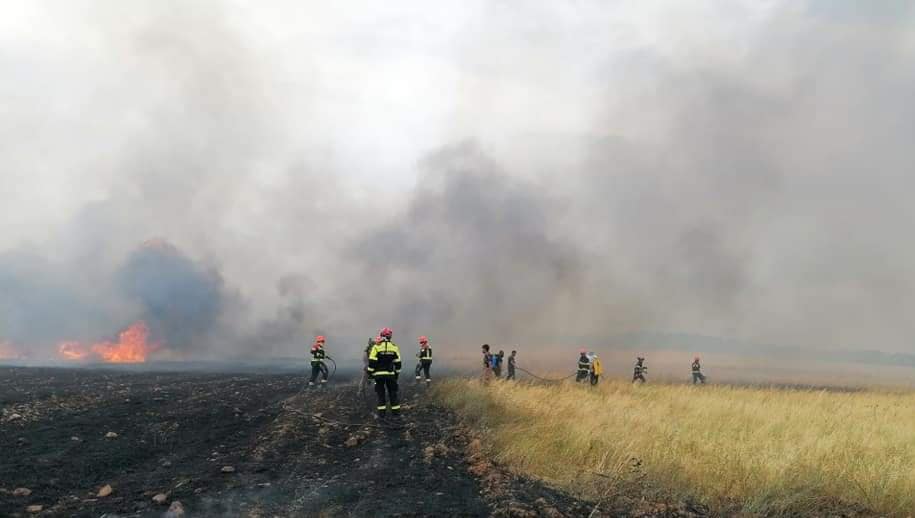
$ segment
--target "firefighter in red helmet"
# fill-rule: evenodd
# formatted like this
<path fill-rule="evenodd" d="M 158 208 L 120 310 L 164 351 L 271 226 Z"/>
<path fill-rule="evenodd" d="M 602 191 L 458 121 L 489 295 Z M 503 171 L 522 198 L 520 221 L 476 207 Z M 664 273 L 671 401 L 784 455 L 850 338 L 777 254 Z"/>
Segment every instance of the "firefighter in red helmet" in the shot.
<path fill-rule="evenodd" d="M 375 344 L 371 349 L 369 354 L 367 371 L 369 376 L 375 380 L 375 388 L 378 398 L 377 415 L 381 418 L 385 417 L 388 408 L 393 416 L 399 416 L 401 407 L 398 397 L 398 378 L 402 365 L 398 346 L 392 342 L 393 331 L 386 327 L 380 331 L 381 342 Z"/>
<path fill-rule="evenodd" d="M 324 349 L 326 338 L 323 336 L 318 335 L 315 339 L 314 343 L 311 348 L 311 361 L 312 373 L 308 385 L 309 387 L 313 387 L 320 373 L 321 379 L 320 383 L 323 385 L 326 384 L 328 377 L 328 371 L 324 361 L 326 354 Z"/>
<path fill-rule="evenodd" d="M 432 350 L 429 344 L 429 339 L 425 336 L 419 336 L 418 341 L 420 348 L 417 357 L 419 360 L 415 370 L 415 377 L 418 383 L 423 378 L 424 374 L 426 384 L 431 383 L 430 371 L 432 360 Z"/>

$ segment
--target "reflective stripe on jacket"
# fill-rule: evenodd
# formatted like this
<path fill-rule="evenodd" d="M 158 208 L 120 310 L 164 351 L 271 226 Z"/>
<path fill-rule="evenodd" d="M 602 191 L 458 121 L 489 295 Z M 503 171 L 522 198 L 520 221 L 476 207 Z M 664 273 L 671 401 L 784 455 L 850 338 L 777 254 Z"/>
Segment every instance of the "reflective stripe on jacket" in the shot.
<path fill-rule="evenodd" d="M 388 341 L 383 341 L 373 346 L 369 354 L 367 371 L 374 376 L 388 376 L 397 374 L 401 370 L 402 364 L 398 346 L 392 342 Z"/>

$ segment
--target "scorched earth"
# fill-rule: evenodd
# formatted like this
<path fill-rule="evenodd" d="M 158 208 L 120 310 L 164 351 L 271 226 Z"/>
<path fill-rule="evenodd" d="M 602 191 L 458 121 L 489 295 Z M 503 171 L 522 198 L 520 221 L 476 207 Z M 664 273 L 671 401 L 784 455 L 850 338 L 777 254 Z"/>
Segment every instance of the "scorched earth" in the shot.
<path fill-rule="evenodd" d="M 406 414 L 400 424 L 379 424 L 371 418 L 372 393 L 360 394 L 354 382 L 335 380 L 324 390 L 306 391 L 303 375 L 286 373 L 142 372 L 116 369 L 0 367 L 0 516 L 252 516 L 588 516 L 594 507 L 532 481 L 509 474 L 487 461 L 475 433 L 460 426 L 451 415 L 424 397 L 424 391 L 402 381 Z"/>

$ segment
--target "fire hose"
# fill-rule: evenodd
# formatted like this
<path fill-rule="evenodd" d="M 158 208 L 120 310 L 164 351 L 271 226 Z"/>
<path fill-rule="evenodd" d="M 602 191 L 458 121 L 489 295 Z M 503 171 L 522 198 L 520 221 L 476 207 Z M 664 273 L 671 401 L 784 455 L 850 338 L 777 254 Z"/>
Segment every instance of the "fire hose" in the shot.
<path fill-rule="evenodd" d="M 328 378 L 332 377 L 335 373 L 337 369 L 336 363 L 335 362 L 332 357 L 328 356 L 325 356 L 325 359 L 330 361 L 333 365 L 333 369 L 334 370 L 329 373 Z M 324 365 L 324 369 L 326 370 L 327 369 L 326 365 Z"/>
<path fill-rule="evenodd" d="M 516 365 L 517 369 L 535 378 L 545 382 L 552 382 L 556 383 L 561 382 L 574 376 L 577 374 L 577 371 L 573 372 L 570 374 L 564 377 L 556 379 L 551 379 L 542 377 L 521 367 Z"/>

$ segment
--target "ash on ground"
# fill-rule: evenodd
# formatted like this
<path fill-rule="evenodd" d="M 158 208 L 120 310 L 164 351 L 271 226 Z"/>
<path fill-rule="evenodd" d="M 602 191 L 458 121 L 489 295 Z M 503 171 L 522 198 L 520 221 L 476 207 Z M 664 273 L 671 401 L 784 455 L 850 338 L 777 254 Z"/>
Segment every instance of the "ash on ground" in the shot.
<path fill-rule="evenodd" d="M 353 381 L 335 380 L 325 389 L 307 390 L 300 374 L 160 372 L 0 367 L 0 516 L 234 516 L 257 517 L 292 516 L 589 516 L 595 507 L 533 481 L 512 475 L 487 462 L 488 469 L 482 471 L 472 432 L 460 426 L 452 415 L 423 397 L 423 388 L 403 381 L 404 415 L 400 422 L 380 424 L 372 419 L 373 393 L 360 394 Z"/>

